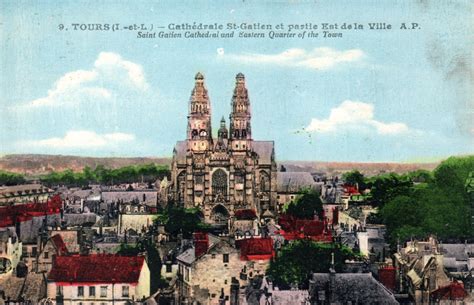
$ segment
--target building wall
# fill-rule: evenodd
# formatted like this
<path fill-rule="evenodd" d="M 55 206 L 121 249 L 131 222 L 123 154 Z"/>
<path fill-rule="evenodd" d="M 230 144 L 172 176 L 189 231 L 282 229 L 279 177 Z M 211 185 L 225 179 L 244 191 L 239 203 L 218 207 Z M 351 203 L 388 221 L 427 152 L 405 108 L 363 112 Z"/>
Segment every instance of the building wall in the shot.
<path fill-rule="evenodd" d="M 119 234 L 123 234 L 126 230 L 132 229 L 140 233 L 143 227 L 147 228 L 148 225 L 152 225 L 153 221 L 156 217 L 156 215 L 154 214 L 120 214 L 119 217 Z"/>
<path fill-rule="evenodd" d="M 88 305 L 93 302 L 98 305 L 104 303 L 109 304 L 113 303 L 117 305 L 126 305 L 128 301 L 133 299 L 136 300 L 142 298 L 138 296 L 137 289 L 138 285 L 130 284 L 131 283 L 101 284 L 91 285 L 87 283 L 83 284 L 77 283 L 72 283 L 74 284 L 62 285 L 63 304 L 66 305 Z M 47 285 L 47 297 L 52 300 L 54 300 L 54 304 L 58 303 L 59 299 L 57 299 L 57 285 L 53 282 L 49 282 Z M 129 297 L 122 296 L 123 286 L 129 286 Z M 80 286 L 84 288 L 84 296 L 78 296 L 78 290 Z M 106 287 L 106 297 L 101 296 L 101 287 Z M 95 287 L 95 296 L 89 294 L 90 290 L 90 287 Z"/>
<path fill-rule="evenodd" d="M 136 299 L 141 299 L 139 300 L 146 298 L 150 296 L 150 271 L 147 263 L 145 259 L 143 264 L 138 283 L 136 287 L 135 292 Z"/>
<path fill-rule="evenodd" d="M 179 261 L 179 270 L 178 272 L 181 284 L 180 287 L 180 294 L 190 300 L 194 300 L 204 304 L 217 304 L 221 293 L 221 289 L 224 289 L 224 295 L 230 297 L 230 288 L 232 277 L 239 278 L 240 273 L 247 262 L 241 261 L 239 252 L 235 249 L 228 247 L 221 251 L 212 251 L 202 256 L 196 261 L 189 266 Z M 228 262 L 224 262 L 224 254 L 228 254 Z"/>
<path fill-rule="evenodd" d="M 22 243 L 16 238 L 14 243 L 12 237 L 9 237 L 7 241 L 3 244 L 0 244 L 0 258 L 5 258 L 9 260 L 11 265 L 11 269 L 7 272 L 2 274 L 0 274 L 0 276 L 5 276 L 10 274 L 13 273 L 19 262 L 22 255 Z"/>

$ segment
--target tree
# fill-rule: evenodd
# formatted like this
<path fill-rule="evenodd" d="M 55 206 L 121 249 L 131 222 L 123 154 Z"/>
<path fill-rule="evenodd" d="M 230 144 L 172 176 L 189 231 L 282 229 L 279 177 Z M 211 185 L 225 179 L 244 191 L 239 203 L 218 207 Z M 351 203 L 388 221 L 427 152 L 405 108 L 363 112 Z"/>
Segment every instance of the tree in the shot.
<path fill-rule="evenodd" d="M 377 207 L 381 207 L 388 202 L 398 196 L 403 195 L 408 195 L 413 185 L 413 183 L 410 178 L 393 173 L 378 176 L 371 179 L 368 184 L 371 188 L 370 197 L 369 201 L 371 205 Z"/>
<path fill-rule="evenodd" d="M 359 189 L 364 189 L 366 185 L 364 175 L 357 170 L 352 170 L 354 171 L 347 172 L 342 175 L 342 179 L 343 179 L 345 183 L 353 186 L 358 185 L 359 187 Z"/>
<path fill-rule="evenodd" d="M 309 189 L 307 190 L 303 190 L 301 194 L 293 201 L 288 204 L 285 208 L 286 214 L 291 215 L 297 218 L 302 219 L 313 219 L 316 214 L 322 217 L 323 213 L 323 205 L 318 193 L 315 190 Z"/>
<path fill-rule="evenodd" d="M 197 231 L 205 231 L 209 229 L 209 226 L 201 221 L 199 214 L 201 212 L 197 209 L 187 209 L 168 205 L 168 207 L 162 214 L 158 216 L 155 222 L 165 225 L 165 230 L 172 235 L 176 236 L 180 233 L 182 233 L 184 238 L 191 238 L 193 233 Z"/>
<path fill-rule="evenodd" d="M 425 183 L 405 189 L 406 185 L 400 187 L 400 183 L 393 184 L 395 189 L 387 188 L 385 196 L 387 203 L 380 208 L 380 215 L 385 225 L 386 223 L 389 240 L 393 249 L 398 239 L 402 242 L 412 237 L 417 238 L 423 238 L 429 235 L 434 235 L 441 239 L 455 239 L 459 241 L 473 237 L 470 228 L 470 204 L 465 185 L 469 172 L 474 170 L 474 156 L 466 157 L 453 157 L 442 162 L 433 172 L 433 177 Z"/>
<path fill-rule="evenodd" d="M 23 175 L 15 173 L 4 171 L 0 171 L 0 185 L 8 185 L 6 186 L 16 185 L 20 184 L 25 183 L 25 178 Z"/>
<path fill-rule="evenodd" d="M 308 277 L 313 273 L 317 272 L 322 273 L 328 273 L 331 266 L 332 253 L 334 253 L 334 264 L 335 270 L 339 272 L 343 269 L 345 260 L 353 258 L 357 256 L 352 250 L 347 247 L 334 244 L 327 244 L 314 242 L 310 240 L 297 240 L 283 247 L 276 258 L 271 261 L 267 273 L 273 280 L 275 285 L 283 289 L 287 289 L 291 285 L 295 283 L 304 288 L 306 286 Z"/>

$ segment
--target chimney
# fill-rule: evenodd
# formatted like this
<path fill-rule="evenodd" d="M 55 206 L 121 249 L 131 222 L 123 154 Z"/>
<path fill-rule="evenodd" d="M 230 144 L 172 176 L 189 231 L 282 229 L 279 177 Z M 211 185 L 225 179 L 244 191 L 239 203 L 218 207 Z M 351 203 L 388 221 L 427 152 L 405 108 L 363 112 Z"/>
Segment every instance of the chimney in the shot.
<path fill-rule="evenodd" d="M 395 292 L 396 286 L 396 270 L 394 267 L 390 266 L 385 266 L 387 267 L 381 267 L 378 271 L 378 277 L 380 282 L 387 288 L 393 292 Z"/>
<path fill-rule="evenodd" d="M 194 247 L 195 251 L 195 258 L 199 257 L 207 252 L 209 245 L 209 243 L 208 234 L 203 232 L 197 232 L 193 234 Z"/>
<path fill-rule="evenodd" d="M 331 266 L 329 272 L 329 299 L 331 303 L 334 301 L 336 289 L 335 278 L 336 275 L 334 257 L 334 252 L 332 252 L 331 255 Z"/>

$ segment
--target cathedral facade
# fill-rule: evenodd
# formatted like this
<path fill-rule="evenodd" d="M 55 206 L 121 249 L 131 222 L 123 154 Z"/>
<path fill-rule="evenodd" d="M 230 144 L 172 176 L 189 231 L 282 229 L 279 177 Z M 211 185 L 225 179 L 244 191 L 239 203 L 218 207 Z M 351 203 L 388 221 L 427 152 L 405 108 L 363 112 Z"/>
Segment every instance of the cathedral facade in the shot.
<path fill-rule="evenodd" d="M 187 208 L 196 207 L 200 209 L 206 223 L 228 225 L 229 219 L 233 219 L 237 210 L 253 209 L 259 217 L 270 217 L 276 213 L 276 207 L 277 169 L 273 141 L 254 141 L 252 137 L 251 114 L 251 109 L 244 75 L 240 73 L 236 75 L 236 82 L 231 104 L 231 110 L 228 126 L 223 116 L 217 133 L 217 137 L 213 137 L 211 123 L 211 106 L 203 75 L 199 72 L 195 77 L 195 84 L 190 97 L 186 140 L 177 142 L 173 152 L 172 166 L 171 197 L 175 204 Z"/>

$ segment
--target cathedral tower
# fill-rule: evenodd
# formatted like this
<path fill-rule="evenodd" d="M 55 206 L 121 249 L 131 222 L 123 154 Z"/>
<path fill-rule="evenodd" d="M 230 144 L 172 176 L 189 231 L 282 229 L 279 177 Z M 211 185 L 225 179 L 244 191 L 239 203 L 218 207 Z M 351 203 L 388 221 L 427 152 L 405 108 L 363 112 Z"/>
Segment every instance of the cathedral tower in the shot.
<path fill-rule="evenodd" d="M 204 84 L 204 76 L 198 72 L 195 77 L 195 85 L 190 98 L 190 105 L 188 119 L 187 135 L 188 143 L 188 150 L 197 151 L 206 151 L 212 147 L 211 113 L 210 103 L 207 90 Z"/>
<path fill-rule="evenodd" d="M 242 73 L 238 73 L 236 77 L 236 83 L 231 104 L 232 108 L 230 116 L 230 128 L 229 141 L 233 151 L 246 151 L 251 149 L 251 144 L 252 140 L 251 133 L 251 112 L 247 89 L 245 86 L 245 77 Z"/>

